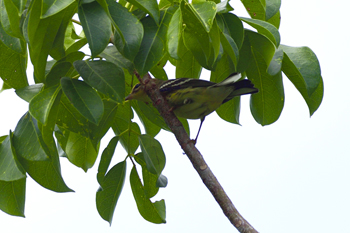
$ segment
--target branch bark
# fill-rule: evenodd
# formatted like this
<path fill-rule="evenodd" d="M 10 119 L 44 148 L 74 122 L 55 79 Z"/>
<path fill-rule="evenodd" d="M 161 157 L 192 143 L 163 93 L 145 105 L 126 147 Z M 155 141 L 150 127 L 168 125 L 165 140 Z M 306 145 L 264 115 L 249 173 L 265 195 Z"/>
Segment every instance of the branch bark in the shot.
<path fill-rule="evenodd" d="M 239 232 L 244 233 L 257 233 L 257 231 L 249 224 L 237 210 L 212 172 L 201 154 L 190 139 L 181 123 L 174 114 L 165 100 L 159 91 L 155 83 L 148 73 L 141 81 L 145 87 L 146 92 L 165 121 L 174 134 L 181 147 L 184 151 L 204 183 L 220 206 L 226 216 Z M 135 75 L 140 79 L 139 74 Z"/>

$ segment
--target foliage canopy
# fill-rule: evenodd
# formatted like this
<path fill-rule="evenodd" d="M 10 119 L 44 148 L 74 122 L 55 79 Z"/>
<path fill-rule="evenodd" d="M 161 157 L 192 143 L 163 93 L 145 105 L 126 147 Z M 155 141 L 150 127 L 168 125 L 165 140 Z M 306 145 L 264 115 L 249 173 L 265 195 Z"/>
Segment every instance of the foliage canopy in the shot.
<path fill-rule="evenodd" d="M 149 199 L 156 195 L 159 188 L 167 186 L 167 178 L 161 174 L 165 165 L 165 156 L 160 143 L 154 138 L 161 129 L 170 130 L 153 106 L 142 103 L 124 101 L 125 96 L 137 81 L 134 76 L 135 71 L 142 76 L 149 72 L 158 79 L 169 79 L 163 67 L 169 61 L 176 69 L 176 78 L 183 77 L 199 78 L 203 68 L 211 71 L 210 81 L 219 82 L 234 72 L 240 72 L 254 83 L 260 92 L 250 98 L 250 110 L 256 122 L 262 125 L 269 125 L 278 120 L 284 105 L 283 72 L 304 98 L 311 115 L 318 109 L 323 97 L 323 83 L 317 57 L 308 47 L 293 47 L 280 44 L 280 0 L 252 1 L 241 0 L 251 18 L 246 18 L 235 15 L 228 1 L 182 0 L 121 0 L 117 2 L 110 0 L 59 0 L 0 0 L 0 75 L 3 81 L 2 90 L 14 88 L 19 97 L 28 102 L 28 110 L 19 121 L 14 131 L 0 138 L 0 209 L 11 215 L 24 216 L 26 180 L 27 174 L 44 187 L 56 192 L 72 192 L 61 177 L 59 157 L 66 157 L 70 162 L 86 171 L 94 165 L 98 156 L 100 141 L 109 129 L 113 129 L 115 135 L 103 151 L 99 162 L 97 178 L 100 187 L 96 194 L 96 206 L 101 217 L 111 223 L 114 211 L 126 177 L 127 161 L 131 161 L 130 185 L 140 214 L 147 220 L 154 223 L 165 223 L 165 200 L 153 202 Z M 239 123 L 240 99 L 236 98 L 218 108 L 217 113 L 222 119 L 232 123 Z M 114 165 L 110 164 L 118 141 L 126 149 L 126 158 Z M 26 72 L 29 56 L 34 68 L 34 84 L 29 85 Z M 142 126 L 133 121 L 134 112 L 140 118 Z M 89 45 L 91 55 L 83 52 L 84 45 Z M 83 30 L 78 36 L 76 29 L 80 24 Z M 187 120 L 180 120 L 188 131 Z M 141 134 L 141 126 L 147 134 Z M 134 154 L 140 146 L 141 152 Z M 79 16 L 79 22 L 72 17 Z"/>

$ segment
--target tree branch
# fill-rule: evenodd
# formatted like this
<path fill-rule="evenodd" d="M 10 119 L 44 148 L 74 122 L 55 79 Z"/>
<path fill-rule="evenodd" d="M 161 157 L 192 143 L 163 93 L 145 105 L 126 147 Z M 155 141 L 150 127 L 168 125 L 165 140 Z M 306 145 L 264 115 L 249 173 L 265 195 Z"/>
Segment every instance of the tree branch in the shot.
<path fill-rule="evenodd" d="M 181 147 L 184 151 L 204 183 L 220 206 L 226 216 L 232 224 L 236 227 L 239 232 L 246 233 L 254 233 L 258 232 L 242 217 L 233 204 L 216 178 L 208 166 L 203 157 L 190 139 L 181 123 L 174 114 L 165 100 L 159 91 L 155 83 L 151 78 L 149 74 L 148 74 L 143 77 L 142 82 L 145 87 L 145 90 L 151 99 L 158 111 L 174 134 Z M 135 75 L 140 79 L 139 74 Z"/>

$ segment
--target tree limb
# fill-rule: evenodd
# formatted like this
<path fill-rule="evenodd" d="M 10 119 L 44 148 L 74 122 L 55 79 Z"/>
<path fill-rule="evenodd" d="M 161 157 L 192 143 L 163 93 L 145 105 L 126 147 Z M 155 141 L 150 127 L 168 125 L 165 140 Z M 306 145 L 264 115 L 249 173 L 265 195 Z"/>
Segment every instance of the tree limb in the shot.
<path fill-rule="evenodd" d="M 239 232 L 246 233 L 257 233 L 257 231 L 245 220 L 237 210 L 214 175 L 208 166 L 203 157 L 190 139 L 181 123 L 172 111 L 159 91 L 155 83 L 151 78 L 149 74 L 145 75 L 141 81 L 145 87 L 145 90 L 151 99 L 153 103 L 175 136 L 181 147 L 184 151 L 204 183 L 220 206 L 226 216 L 232 224 L 236 227 Z M 140 79 L 139 74 L 135 75 Z"/>

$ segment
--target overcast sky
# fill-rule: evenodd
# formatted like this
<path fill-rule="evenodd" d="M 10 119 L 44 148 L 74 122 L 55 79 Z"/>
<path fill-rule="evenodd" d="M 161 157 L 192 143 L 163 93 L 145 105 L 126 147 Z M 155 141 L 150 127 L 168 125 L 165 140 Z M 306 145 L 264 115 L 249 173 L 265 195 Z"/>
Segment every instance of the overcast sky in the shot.
<path fill-rule="evenodd" d="M 281 13 L 282 17 L 280 31 L 282 44 L 293 46 L 309 46 L 316 54 L 320 62 L 325 86 L 324 100 L 317 112 L 310 119 L 308 109 L 302 97 L 285 77 L 285 105 L 280 119 L 273 125 L 262 127 L 255 122 L 249 111 L 249 97 L 244 96 L 242 102 L 241 126 L 224 122 L 214 113 L 207 117 L 198 140 L 197 147 L 201 151 L 212 170 L 241 214 L 260 232 L 276 233 L 337 232 L 350 232 L 350 224 L 348 224 L 350 204 L 350 161 L 349 136 L 350 124 L 349 92 L 350 80 L 349 73 L 346 69 L 349 64 L 349 45 L 350 37 L 344 26 L 348 24 L 348 1 L 337 1 L 296 0 L 282 2 Z M 25 218 L 13 217 L 0 211 L 0 232 L 21 232 L 34 233 L 49 232 L 53 233 L 70 232 L 175 232 L 237 232 L 224 215 L 209 192 L 204 186 L 187 158 L 182 152 L 173 135 L 163 131 L 157 138 L 161 143 L 166 154 L 167 162 L 164 173 L 168 178 L 168 187 L 162 190 L 156 195 L 155 200 L 166 199 L 167 224 L 157 225 L 144 221 L 139 214 L 127 178 L 114 215 L 112 226 L 100 218 L 95 207 L 95 194 L 98 187 L 96 176 L 97 164 L 86 173 L 70 164 L 65 158 L 61 159 L 63 177 L 70 188 L 74 189 L 75 193 L 58 194 L 43 188 L 28 177 L 27 181 Z M 14 130 L 18 120 L 28 109 L 27 104 L 16 96 L 10 89 L 0 94 L 0 136 L 8 134 L 9 129 Z M 231 4 L 238 16 L 247 16 L 239 0 L 232 0 Z M 114 163 L 125 157 L 125 152 L 118 146 Z M 199 121 L 190 121 L 192 133 L 197 132 Z M 105 147 L 112 135 L 109 131 L 108 140 L 102 141 L 101 148 Z"/>

